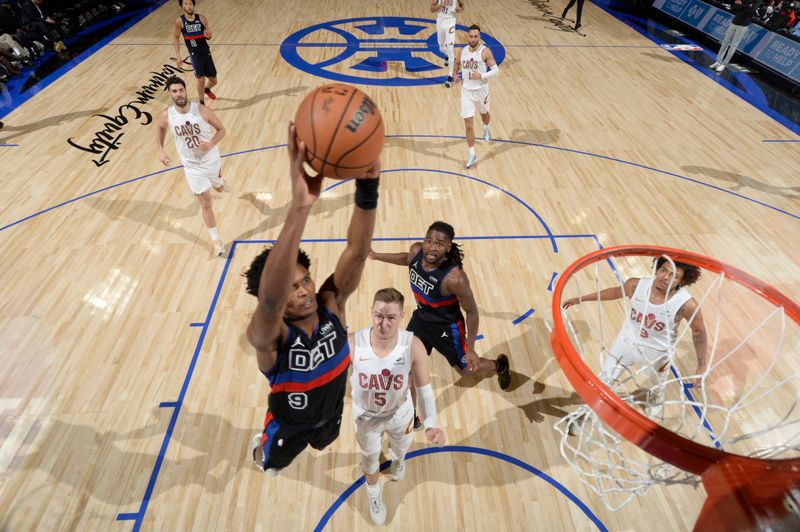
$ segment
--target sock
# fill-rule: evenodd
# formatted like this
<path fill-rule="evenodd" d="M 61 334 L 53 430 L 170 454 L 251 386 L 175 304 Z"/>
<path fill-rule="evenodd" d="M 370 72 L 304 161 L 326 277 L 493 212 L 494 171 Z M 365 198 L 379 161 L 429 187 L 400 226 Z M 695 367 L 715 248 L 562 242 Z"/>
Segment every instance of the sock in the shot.
<path fill-rule="evenodd" d="M 469 156 L 474 156 L 475 154 L 475 150 L 474 145 L 473 147 L 469 147 Z"/>
<path fill-rule="evenodd" d="M 213 227 L 214 228 L 208 228 L 208 231 L 213 241 L 214 240 L 220 240 L 220 239 L 217 228 Z"/>
<path fill-rule="evenodd" d="M 373 497 L 377 497 L 380 493 L 380 482 L 378 481 L 373 485 L 367 483 L 367 495 Z"/>

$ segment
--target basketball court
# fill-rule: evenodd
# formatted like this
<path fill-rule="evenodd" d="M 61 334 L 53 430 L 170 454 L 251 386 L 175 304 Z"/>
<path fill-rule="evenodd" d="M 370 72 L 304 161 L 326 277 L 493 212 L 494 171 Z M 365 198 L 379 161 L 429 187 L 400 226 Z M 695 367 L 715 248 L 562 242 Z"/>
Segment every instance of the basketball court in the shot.
<path fill-rule="evenodd" d="M 493 143 L 476 140 L 478 165 L 468 170 L 458 87 L 444 89 L 433 16 L 426 1 L 234 2 L 198 0 L 197 7 L 215 30 L 210 45 L 219 74 L 218 99 L 209 104 L 228 130 L 219 147 L 230 192 L 213 196 L 220 234 L 229 245 L 228 257 L 216 257 L 181 168 L 160 165 L 152 120 L 170 103 L 162 81 L 175 70 L 171 31 L 179 10 L 174 1 L 165 4 L 81 61 L 3 118 L 0 235 L 0 519 L 1 530 L 363 530 L 372 528 L 347 399 L 340 438 L 324 451 L 307 450 L 275 478 L 264 476 L 250 460 L 250 440 L 263 426 L 268 388 L 244 333 L 255 304 L 241 276 L 254 256 L 279 234 L 291 198 L 285 128 L 306 93 L 332 80 L 355 84 L 379 104 L 386 128 L 380 203 L 373 250 L 402 251 L 423 237 L 429 224 L 440 218 L 454 225 L 481 315 L 479 354 L 492 358 L 508 352 L 514 376 L 510 390 L 501 392 L 495 379 L 460 378 L 438 353 L 432 355 L 432 382 L 448 447 L 431 449 L 417 432 L 402 483 L 385 483 L 386 527 L 398 530 L 691 530 L 707 495 L 702 485 L 655 486 L 619 511 L 611 513 L 561 456 L 555 422 L 581 404 L 550 348 L 551 297 L 556 277 L 578 257 L 602 247 L 636 243 L 692 250 L 741 268 L 796 301 L 800 298 L 800 158 L 794 142 L 797 133 L 736 95 L 679 53 L 670 53 L 588 1 L 582 14 L 585 37 L 564 29 L 552 16 L 564 2 L 467 1 L 458 25 L 480 24 L 502 70 L 490 83 Z M 303 234 L 318 284 L 332 271 L 344 244 L 354 188 L 353 182 L 327 180 Z M 347 309 L 351 329 L 367 326 L 373 293 L 392 285 L 406 295 L 406 320 L 413 310 L 407 269 L 371 261 Z M 703 386 L 709 395 L 726 396 L 757 379 L 759 350 L 748 348 Z M 693 370 L 690 344 L 676 363 Z M 628 271 L 647 275 L 648 260 Z M 192 72 L 182 73 L 195 99 Z M 170 136 L 167 151 L 177 161 Z"/>

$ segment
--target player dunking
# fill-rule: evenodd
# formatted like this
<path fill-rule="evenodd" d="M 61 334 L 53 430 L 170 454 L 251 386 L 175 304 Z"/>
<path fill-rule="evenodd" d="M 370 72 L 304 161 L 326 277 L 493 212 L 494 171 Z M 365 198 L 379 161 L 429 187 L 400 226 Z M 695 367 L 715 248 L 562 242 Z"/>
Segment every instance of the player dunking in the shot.
<path fill-rule="evenodd" d="M 174 26 L 174 45 L 178 69 L 182 69 L 182 64 L 179 41 L 181 34 L 185 42 L 197 81 L 198 96 L 200 104 L 205 104 L 204 96 L 208 95 L 210 99 L 217 99 L 212 89 L 217 83 L 217 73 L 207 41 L 213 36 L 206 17 L 195 13 L 195 0 L 177 0 L 184 13 L 176 19 Z"/>
<path fill-rule="evenodd" d="M 480 26 L 473 24 L 467 32 L 468 46 L 457 51 L 456 58 L 456 77 L 460 69 L 463 81 L 461 91 L 461 116 L 464 120 L 468 147 L 468 157 L 465 168 L 471 168 L 477 161 L 474 145 L 475 137 L 473 122 L 476 106 L 479 110 L 483 123 L 483 135 L 484 141 L 489 142 L 491 138 L 489 126 L 490 122 L 490 107 L 488 78 L 496 77 L 499 73 L 499 68 L 490 49 L 480 42 Z"/>
<path fill-rule="evenodd" d="M 183 165 L 186 178 L 190 188 L 202 207 L 202 216 L 212 240 L 215 255 L 223 256 L 226 250 L 217 230 L 216 218 L 212 206 L 211 188 L 218 192 L 225 192 L 227 188 L 221 176 L 221 162 L 217 145 L 225 135 L 225 128 L 213 111 L 194 102 L 189 102 L 184 81 L 175 75 L 167 80 L 165 88 L 169 93 L 174 105 L 163 111 L 158 118 L 156 125 L 156 138 L 159 159 L 165 166 L 172 163 L 164 148 L 164 143 L 167 127 L 173 132 L 177 151 Z M 212 136 L 212 127 L 215 131 Z"/>
<path fill-rule="evenodd" d="M 453 71 L 455 56 L 456 14 L 462 12 L 464 8 L 464 0 L 431 0 L 430 11 L 437 14 L 436 22 L 437 40 L 440 52 L 446 56 L 445 67 L 449 69 L 445 87 L 450 88 L 453 82 Z"/>
<path fill-rule="evenodd" d="M 412 442 L 413 405 L 410 392 L 410 377 L 412 373 L 417 395 L 420 397 L 426 437 L 431 444 L 444 445 L 445 435 L 436 425 L 436 410 L 425 349 L 421 341 L 408 331 L 400 329 L 403 313 L 404 296 L 394 288 L 384 288 L 375 293 L 372 311 L 372 326 L 364 328 L 349 336 L 349 340 L 354 349 L 352 356 L 353 370 L 350 379 L 353 396 L 352 411 L 357 441 L 362 453 L 361 465 L 367 480 L 366 490 L 372 521 L 379 526 L 385 521 L 386 508 L 381 498 L 381 486 L 379 480 L 379 457 L 383 432 L 388 435 L 391 460 L 390 479 L 397 481 L 404 479 L 405 469 L 404 457 Z"/>
<path fill-rule="evenodd" d="M 286 466 L 308 445 L 322 450 L 339 436 L 350 356 L 345 317 L 345 302 L 357 287 L 368 255 L 376 217 L 380 164 L 376 164 L 364 177 L 356 180 L 355 204 L 348 229 L 346 247 L 340 256 L 334 271 L 317 291 L 309 273 L 310 259 L 298 246 L 310 211 L 320 194 L 322 179 L 310 176 L 305 172 L 306 146 L 297 137 L 294 124 L 290 124 L 287 145 L 291 163 L 292 201 L 275 245 L 256 256 L 246 274 L 248 293 L 257 297 L 258 303 L 247 329 L 247 339 L 256 350 L 258 368 L 268 379 L 271 387 L 263 432 L 253 437 L 253 458 L 260 469 L 273 475 Z"/>
<path fill-rule="evenodd" d="M 686 319 L 691 329 L 697 362 L 696 374 L 702 376 L 706 368 L 707 337 L 702 315 L 697 302 L 686 289 L 700 278 L 699 267 L 678 262 L 673 264 L 664 257 L 656 259 L 656 272 L 654 278 L 629 278 L 623 284 L 579 297 L 565 300 L 561 306 L 565 309 L 585 301 L 608 301 L 626 297 L 630 299 L 631 313 L 625 320 L 604 361 L 600 375 L 601 380 L 611 386 L 615 385 L 621 374 L 635 364 L 642 366 L 655 376 L 658 382 L 648 400 L 648 408 L 651 414 L 658 411 L 663 401 L 663 383 L 675 352 L 678 326 L 681 320 Z M 697 377 L 693 385 L 701 386 L 701 377 Z"/>
<path fill-rule="evenodd" d="M 455 236 L 453 226 L 441 221 L 435 221 L 429 228 L 423 242 L 413 243 L 408 252 L 392 253 L 370 253 L 370 257 L 375 260 L 408 267 L 411 287 L 417 302 L 417 308 L 413 313 L 407 329 L 421 339 L 429 355 L 433 348 L 440 352 L 459 373 L 467 375 L 489 376 L 496 372 L 501 389 L 507 389 L 511 382 L 511 377 L 508 357 L 503 353 L 495 360 L 479 357 L 474 348 L 479 326 L 479 312 L 467 275 L 463 268 L 463 253 L 458 244 L 452 242 Z M 461 309 L 466 313 L 466 322 Z"/>

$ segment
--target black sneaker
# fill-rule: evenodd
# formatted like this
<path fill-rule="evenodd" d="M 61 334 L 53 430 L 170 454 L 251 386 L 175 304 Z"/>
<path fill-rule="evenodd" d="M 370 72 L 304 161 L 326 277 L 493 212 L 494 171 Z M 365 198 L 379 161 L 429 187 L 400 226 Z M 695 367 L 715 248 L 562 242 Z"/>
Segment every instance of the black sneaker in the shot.
<path fill-rule="evenodd" d="M 497 369 L 498 381 L 501 389 L 505 390 L 508 389 L 511 383 L 511 377 L 509 359 L 505 354 L 500 354 L 497 360 Z"/>
<path fill-rule="evenodd" d="M 447 80 L 445 83 L 445 87 L 447 88 L 449 88 L 452 86 L 453 82 L 453 77 L 448 75 Z"/>

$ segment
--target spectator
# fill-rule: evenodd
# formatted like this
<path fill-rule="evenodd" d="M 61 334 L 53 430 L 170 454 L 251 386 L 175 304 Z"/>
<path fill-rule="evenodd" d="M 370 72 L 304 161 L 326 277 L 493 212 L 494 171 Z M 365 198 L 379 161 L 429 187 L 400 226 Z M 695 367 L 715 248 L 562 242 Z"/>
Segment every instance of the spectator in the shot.
<path fill-rule="evenodd" d="M 33 31 L 43 36 L 52 44 L 53 48 L 56 52 L 62 52 L 67 49 L 63 42 L 63 37 L 54 19 L 46 15 L 42 9 L 44 0 L 24 0 L 21 4 L 22 12 L 22 21 L 28 29 Z"/>
<path fill-rule="evenodd" d="M 760 0 L 735 0 L 733 7 L 734 16 L 725 34 L 715 61 L 710 67 L 717 72 L 721 72 L 725 69 L 745 34 L 760 3 Z"/>

